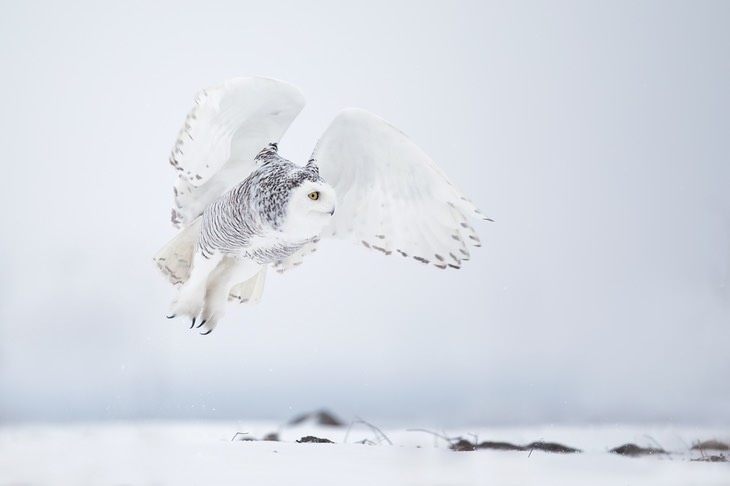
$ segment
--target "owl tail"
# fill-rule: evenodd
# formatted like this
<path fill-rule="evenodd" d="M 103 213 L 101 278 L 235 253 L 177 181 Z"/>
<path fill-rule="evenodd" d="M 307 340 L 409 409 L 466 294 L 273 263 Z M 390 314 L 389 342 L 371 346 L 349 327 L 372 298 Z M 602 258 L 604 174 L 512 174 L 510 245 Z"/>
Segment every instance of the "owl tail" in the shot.
<path fill-rule="evenodd" d="M 191 265 L 196 247 L 202 219 L 199 217 L 182 230 L 169 242 L 154 255 L 153 259 L 161 271 L 167 276 L 171 283 L 178 284 L 185 282 L 189 278 Z"/>
<path fill-rule="evenodd" d="M 263 292 L 265 281 L 267 266 L 263 266 L 261 270 L 255 275 L 244 282 L 241 282 L 233 286 L 230 290 L 228 298 L 229 301 L 245 304 L 257 304 L 261 299 Z"/>

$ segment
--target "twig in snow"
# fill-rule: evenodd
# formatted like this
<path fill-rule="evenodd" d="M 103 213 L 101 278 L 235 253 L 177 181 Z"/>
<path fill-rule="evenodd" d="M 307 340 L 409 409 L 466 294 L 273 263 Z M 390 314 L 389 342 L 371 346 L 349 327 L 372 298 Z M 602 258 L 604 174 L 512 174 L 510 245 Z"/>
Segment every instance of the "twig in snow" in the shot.
<path fill-rule="evenodd" d="M 670 460 L 672 460 L 671 454 L 663 448 L 659 442 L 651 436 L 647 434 L 643 435 L 647 438 L 657 446 L 660 450 L 661 451 L 665 453 Z"/>
<path fill-rule="evenodd" d="M 354 424 L 362 424 L 366 426 L 371 429 L 374 434 L 376 438 L 377 443 L 381 443 L 384 439 L 389 445 L 393 445 L 392 441 L 377 427 L 370 423 L 358 417 L 352 420 L 345 436 L 344 441 L 346 444 L 351 430 Z"/>

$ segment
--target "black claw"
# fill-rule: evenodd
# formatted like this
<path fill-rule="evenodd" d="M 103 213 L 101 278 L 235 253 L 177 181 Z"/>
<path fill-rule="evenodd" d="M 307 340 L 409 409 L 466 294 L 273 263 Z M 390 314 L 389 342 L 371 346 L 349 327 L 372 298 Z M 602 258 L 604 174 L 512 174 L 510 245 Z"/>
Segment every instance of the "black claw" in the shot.
<path fill-rule="evenodd" d="M 198 328 L 199 328 L 203 326 L 207 321 L 207 319 L 205 319 L 197 326 L 195 327 Z"/>
<path fill-rule="evenodd" d="M 211 333 L 213 329 L 210 329 L 204 332 L 201 332 L 200 335 L 204 336 L 209 334 Z"/>
<path fill-rule="evenodd" d="M 167 319 L 171 319 L 176 317 L 174 314 L 172 315 L 166 316 Z"/>
<path fill-rule="evenodd" d="M 190 328 L 191 329 L 195 326 L 196 318 L 197 317 L 193 317 L 192 320 L 192 322 Z"/>

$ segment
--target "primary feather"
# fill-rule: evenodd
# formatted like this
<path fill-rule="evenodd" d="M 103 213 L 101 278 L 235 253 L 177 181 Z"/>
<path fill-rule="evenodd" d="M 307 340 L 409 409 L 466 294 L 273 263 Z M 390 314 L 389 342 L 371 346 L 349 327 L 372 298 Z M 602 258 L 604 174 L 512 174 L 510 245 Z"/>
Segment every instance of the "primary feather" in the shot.
<path fill-rule="evenodd" d="M 360 109 L 345 109 L 336 116 L 315 147 L 311 160 L 303 168 L 279 156 L 277 143 L 304 105 L 302 94 L 291 85 L 267 78 L 238 78 L 200 92 L 169 158 L 178 172 L 172 221 L 184 230 L 154 257 L 159 267 L 179 289 L 171 310 L 173 315 L 186 315 L 207 334 L 223 316 L 226 298 L 240 302 L 256 302 L 260 299 L 268 265 L 282 272 L 301 264 L 323 238 L 333 237 L 350 240 L 382 255 L 406 258 L 443 269 L 460 267 L 469 257 L 469 246 L 480 246 L 479 238 L 469 222 L 471 217 L 487 219 L 418 146 L 396 128 L 375 115 Z"/>

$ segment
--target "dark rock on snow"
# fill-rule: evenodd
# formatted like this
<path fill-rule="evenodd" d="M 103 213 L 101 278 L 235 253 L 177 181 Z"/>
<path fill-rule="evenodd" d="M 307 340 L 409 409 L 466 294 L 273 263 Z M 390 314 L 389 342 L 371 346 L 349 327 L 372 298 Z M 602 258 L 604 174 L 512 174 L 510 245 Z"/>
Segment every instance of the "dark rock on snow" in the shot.
<path fill-rule="evenodd" d="M 628 443 L 612 449 L 611 448 L 610 452 L 622 455 L 631 456 L 637 456 L 657 454 L 664 454 L 668 453 L 664 450 L 659 448 L 644 448 L 632 443 Z"/>
<path fill-rule="evenodd" d="M 300 443 L 334 443 L 334 442 L 326 438 L 320 438 L 312 436 L 305 436 L 295 442 Z"/>

